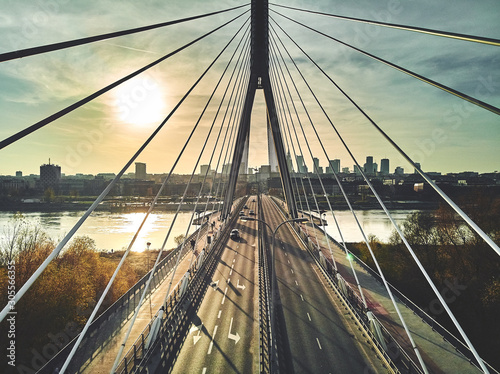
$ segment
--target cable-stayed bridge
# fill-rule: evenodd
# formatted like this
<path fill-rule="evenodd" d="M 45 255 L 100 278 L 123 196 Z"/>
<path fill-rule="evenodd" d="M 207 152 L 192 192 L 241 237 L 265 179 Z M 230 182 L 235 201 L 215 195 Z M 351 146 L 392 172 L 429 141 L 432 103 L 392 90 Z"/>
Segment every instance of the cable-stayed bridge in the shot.
<path fill-rule="evenodd" d="M 328 104 L 316 93 L 317 78 L 341 94 L 381 136 L 455 212 L 499 256 L 499 245 L 461 209 L 420 166 L 331 75 L 287 30 L 285 25 L 292 23 L 342 45 L 494 115 L 500 114 L 499 107 L 342 41 L 298 20 L 303 13 L 409 32 L 499 47 L 498 39 L 316 12 L 255 0 L 247 4 L 210 13 L 148 26 L 0 54 L 1 63 L 111 39 L 223 15 L 226 21 L 193 40 L 78 101 L 0 141 L 0 149 L 9 148 L 43 128 L 154 67 L 231 26 L 236 30 L 160 124 L 144 141 L 79 220 L 0 313 L 4 321 L 26 293 L 132 165 L 168 124 L 214 67 L 224 61 L 222 72 L 205 103 L 192 110 L 200 114 L 143 218 L 122 259 L 79 335 L 40 368 L 40 372 L 180 373 L 259 372 L 285 373 L 372 372 L 437 373 L 442 372 L 496 372 L 475 348 L 394 219 L 371 181 L 371 172 L 363 168 L 333 118 Z M 371 269 L 349 251 L 336 220 L 340 242 L 326 234 L 323 218 L 310 212 L 322 212 L 314 193 L 311 178 L 316 178 L 333 218 L 336 206 L 332 203 L 315 157 L 333 158 L 323 129 L 326 124 L 385 213 L 438 300 L 460 334 L 455 337 L 388 283 L 369 240 L 359 222 L 338 172 L 331 173 L 362 234 L 376 269 Z M 102 315 L 99 309 L 135 241 L 194 138 L 202 132 L 200 124 L 209 116 L 213 117 L 197 147 L 198 154 L 189 180 L 152 271 Z M 248 170 L 252 113 L 257 93 L 262 90 L 265 102 L 267 138 L 273 141 L 267 152 L 279 170 L 283 200 L 242 189 L 238 178 Z M 201 162 L 207 163 L 183 243 L 160 262 L 160 257 Z M 304 156 L 313 161 L 313 173 L 305 173 Z M 201 226 L 189 236 L 193 224 Z M 314 70 L 314 83 L 307 77 Z M 307 72 L 301 67 L 307 61 Z"/>

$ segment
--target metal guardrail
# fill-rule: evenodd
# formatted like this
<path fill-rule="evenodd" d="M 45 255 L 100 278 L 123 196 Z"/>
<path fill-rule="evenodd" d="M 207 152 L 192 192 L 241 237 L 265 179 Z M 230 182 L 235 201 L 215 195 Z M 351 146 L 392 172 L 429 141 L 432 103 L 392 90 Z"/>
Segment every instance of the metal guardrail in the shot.
<path fill-rule="evenodd" d="M 190 273 L 190 281 L 187 289 L 184 293 L 171 300 L 165 314 L 157 337 L 148 350 L 144 351 L 144 346 L 147 336 L 142 336 L 135 342 L 139 345 L 128 351 L 126 363 L 120 364 L 121 371 L 116 372 L 120 374 L 137 373 L 153 373 L 160 367 L 164 368 L 172 363 L 183 341 L 187 335 L 191 319 L 201 304 L 204 295 L 209 285 L 208 280 L 215 270 L 221 253 L 229 237 L 230 227 L 238 218 L 238 213 L 246 200 L 239 200 L 235 205 L 234 214 L 230 217 L 218 236 L 212 243 L 212 245 L 199 269 Z"/>
<path fill-rule="evenodd" d="M 430 326 L 432 330 L 441 335 L 444 340 L 448 342 L 473 365 L 481 372 L 482 371 L 469 348 L 464 343 L 436 321 L 418 306 L 415 304 L 389 282 L 387 282 L 393 294 L 399 301 L 413 312 L 413 313 L 421 318 L 423 322 Z M 378 273 L 360 259 L 355 254 L 350 253 L 355 261 L 382 285 L 383 285 L 383 281 Z M 496 369 L 486 362 L 484 362 L 485 364 L 492 373 L 500 374 Z M 344 248 L 333 238 L 327 234 L 329 239 L 339 247 L 345 253 Z M 316 227 L 322 231 L 321 227 Z"/>
<path fill-rule="evenodd" d="M 319 257 L 314 254 L 319 251 L 318 250 L 306 234 L 302 231 L 301 226 L 297 223 L 292 223 L 295 232 L 302 243 L 316 263 L 319 268 L 335 292 L 337 296 L 344 306 L 347 311 L 351 314 L 351 317 L 369 339 L 378 356 L 379 356 L 387 369 L 394 373 L 400 373 L 399 369 L 396 365 L 389 353 L 384 350 L 371 331 L 367 323 L 368 319 L 362 303 L 354 292 L 345 295 L 340 289 L 334 276 L 323 267 L 320 262 Z M 287 215 L 276 202 L 277 201 L 272 200 L 275 205 L 285 217 Z M 413 373 L 421 373 L 418 371 L 414 371 Z"/>
<path fill-rule="evenodd" d="M 390 352 L 386 352 L 371 331 L 368 325 L 368 317 L 366 316 L 366 312 L 356 293 L 351 290 L 353 289 L 348 289 L 347 295 L 342 292 L 333 273 L 327 271 L 321 264 L 318 256 L 316 256 L 317 249 L 307 235 L 302 230 L 300 225 L 296 223 L 293 226 L 297 234 L 323 274 L 330 284 L 345 307 L 351 314 L 352 318 L 355 322 L 370 339 L 371 344 L 376 348 L 377 353 L 381 358 L 384 363 L 384 366 L 395 373 L 399 373 L 401 368 L 392 358 Z M 417 371 L 404 371 L 407 373 L 421 373 L 416 366 Z"/>
<path fill-rule="evenodd" d="M 260 222 L 258 222 L 258 229 L 259 235 L 258 242 L 259 284 L 259 300 L 258 304 L 259 310 L 259 372 L 267 374 L 271 372 L 270 361 L 271 334 L 276 333 L 270 330 L 271 323 L 269 314 L 270 308 L 270 266 L 268 260 L 268 254 L 264 242 L 264 225 Z M 262 212 L 261 199 L 259 195 L 258 200 L 258 212 Z"/>
<path fill-rule="evenodd" d="M 479 372 L 482 372 L 474 356 L 468 347 L 464 343 L 436 321 L 418 306 L 415 304 L 396 288 L 392 284 L 388 283 L 391 291 L 398 300 L 408 308 L 412 310 L 414 314 L 420 317 L 422 321 L 431 327 L 431 329 L 441 335 L 444 340 L 448 342 L 473 365 L 477 368 Z M 381 284 L 383 284 L 382 280 L 379 274 L 355 255 L 351 253 L 355 261 Z M 328 239 L 333 242 L 345 253 L 344 248 L 336 240 L 326 233 L 328 235 Z M 498 371 L 489 364 L 483 361 L 488 368 L 493 373 L 500 374 L 500 372 Z M 401 348 L 401 352 L 408 356 L 400 346 L 398 342 L 394 342 Z M 322 228 L 315 224 L 315 227 L 323 232 Z M 277 207 L 281 209 L 279 204 L 275 202 Z M 416 363 L 412 363 L 417 367 Z"/>
<path fill-rule="evenodd" d="M 72 361 L 68 367 L 68 371 L 74 373 L 81 373 L 97 356 L 111 340 L 121 328 L 131 317 L 141 297 L 142 292 L 150 275 L 151 270 L 114 303 L 93 321 L 88 330 L 86 336 L 82 341 Z M 148 296 L 160 285 L 173 267 L 175 259 L 182 247 L 181 245 L 169 253 L 165 258 L 160 261 L 158 265 L 150 285 Z M 61 367 L 72 349 L 79 335 L 78 335 L 41 368 L 37 373 L 44 374 L 51 374 Z M 185 240 L 189 241 L 197 235 L 198 230 L 205 230 L 207 226 L 205 223 Z M 183 257 L 191 250 L 185 245 L 181 257 Z M 106 334 L 102 333 L 106 330 Z"/>
<path fill-rule="evenodd" d="M 144 356 L 144 348 L 151 331 L 152 325 L 158 316 L 158 312 L 147 326 L 141 333 L 132 346 L 127 352 L 115 371 L 116 374 L 125 374 L 132 373 L 134 370 L 138 361 Z M 166 304 L 165 314 L 168 316 L 174 309 L 174 308 L 178 303 L 180 299 L 180 291 L 181 281 L 174 288 Z M 196 263 L 190 270 L 190 280 L 192 279 L 196 270 Z"/>

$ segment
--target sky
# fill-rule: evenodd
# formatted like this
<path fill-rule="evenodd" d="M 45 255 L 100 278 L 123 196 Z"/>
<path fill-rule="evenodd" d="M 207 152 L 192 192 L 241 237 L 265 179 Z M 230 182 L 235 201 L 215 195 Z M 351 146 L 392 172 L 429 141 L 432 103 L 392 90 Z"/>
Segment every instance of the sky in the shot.
<path fill-rule="evenodd" d="M 277 22 L 330 76 L 345 91 L 426 171 L 457 172 L 469 170 L 484 172 L 500 171 L 500 116 L 474 106 L 299 26 L 271 11 L 272 23 Z M 0 175 L 14 175 L 16 171 L 38 174 L 40 165 L 50 161 L 61 166 L 64 174 L 109 172 L 117 173 L 171 110 L 246 20 L 245 16 L 128 82 L 0 151 Z M 243 12 L 248 7 L 205 19 L 30 57 L 0 63 L 0 138 L 4 139 L 168 53 Z M 500 51 L 497 47 L 384 28 L 303 13 L 270 6 L 275 10 L 350 44 L 500 108 Z M 134 1 L 0 0 L 0 53 L 162 22 L 246 4 L 239 0 Z M 288 0 L 285 5 L 337 14 L 500 39 L 500 3 L 496 0 L 476 2 L 461 0 L 380 1 L 360 0 L 353 2 L 334 0 L 304 1 Z M 390 158 L 391 170 L 400 165 L 408 172 L 411 168 L 365 119 L 283 34 L 277 32 L 360 164 L 370 155 L 380 164 L 380 158 Z M 163 173 L 169 171 L 236 47 L 243 30 L 158 135 L 136 160 L 147 164 L 147 173 Z M 352 169 L 353 163 L 293 67 L 289 65 L 330 159 L 341 158 L 341 166 Z M 179 173 L 191 173 L 213 119 L 232 65 L 175 170 Z M 267 163 L 264 101 L 259 90 L 254 106 L 250 143 L 250 165 L 256 167 Z M 298 100 L 297 104 L 312 150 L 320 149 Z M 216 125 L 200 163 L 208 163 L 218 129 Z M 301 142 L 307 165 L 312 165 L 305 143 Z M 315 153 L 322 166 L 326 166 L 326 155 Z"/>

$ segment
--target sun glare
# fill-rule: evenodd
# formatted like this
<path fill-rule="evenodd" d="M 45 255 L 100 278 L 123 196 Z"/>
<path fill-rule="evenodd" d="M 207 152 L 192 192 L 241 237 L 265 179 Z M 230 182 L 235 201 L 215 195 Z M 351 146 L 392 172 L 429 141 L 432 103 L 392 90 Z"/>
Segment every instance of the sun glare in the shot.
<path fill-rule="evenodd" d="M 162 87 L 159 82 L 148 76 L 144 77 L 136 78 L 124 83 L 116 88 L 114 102 L 117 115 L 119 120 L 125 123 L 133 125 L 142 126 L 153 124 L 159 124 L 164 117 L 164 110 L 166 106 L 165 99 L 165 95 Z"/>

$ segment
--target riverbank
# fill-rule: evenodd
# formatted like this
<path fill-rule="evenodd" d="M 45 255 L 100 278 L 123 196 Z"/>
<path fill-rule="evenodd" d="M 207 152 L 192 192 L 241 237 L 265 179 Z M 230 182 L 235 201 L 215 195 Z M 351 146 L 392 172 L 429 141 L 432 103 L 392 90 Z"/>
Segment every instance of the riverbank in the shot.
<path fill-rule="evenodd" d="M 35 212 L 46 213 L 72 211 L 86 211 L 94 201 L 57 202 L 32 202 L 11 201 L 0 203 L 0 211 L 5 212 Z M 147 212 L 150 206 L 150 202 L 102 202 L 96 209 L 96 211 L 116 213 L 140 213 Z M 389 210 L 436 210 L 439 206 L 439 202 L 415 201 L 384 201 L 384 203 Z M 355 210 L 376 210 L 381 208 L 378 202 L 353 202 L 352 205 Z M 156 204 L 155 211 L 173 212 L 178 209 L 178 203 L 165 203 L 161 202 Z M 182 203 L 180 211 L 192 211 L 196 206 L 197 210 L 202 210 L 205 206 L 206 202 L 199 202 L 197 206 L 194 203 Z M 344 202 L 340 203 L 332 203 L 332 206 L 335 211 L 349 210 L 348 205 Z M 323 210 L 329 210 L 329 205 L 325 202 L 319 202 L 319 208 Z M 210 211 L 215 206 L 222 203 L 214 203 L 210 202 L 209 207 Z M 314 206 L 313 202 L 310 202 L 310 207 Z"/>
<path fill-rule="evenodd" d="M 42 213 L 61 212 L 72 211 L 70 212 L 81 211 L 86 211 L 92 203 L 92 201 L 78 202 L 51 202 L 47 203 L 43 202 L 28 202 L 16 201 L 14 202 L 2 202 L 0 205 L 0 211 L 5 212 L 38 212 Z M 148 211 L 150 204 L 145 202 L 129 203 L 114 203 L 102 202 L 96 209 L 96 211 L 116 213 L 142 213 Z M 155 211 L 163 211 L 168 212 L 177 211 L 179 203 L 159 203 L 154 207 Z M 192 203 L 182 203 L 180 211 L 192 211 L 196 204 Z M 205 206 L 206 202 L 200 202 L 197 206 L 197 210 L 202 210 Z M 212 209 L 214 203 L 209 203 L 209 208 Z"/>

